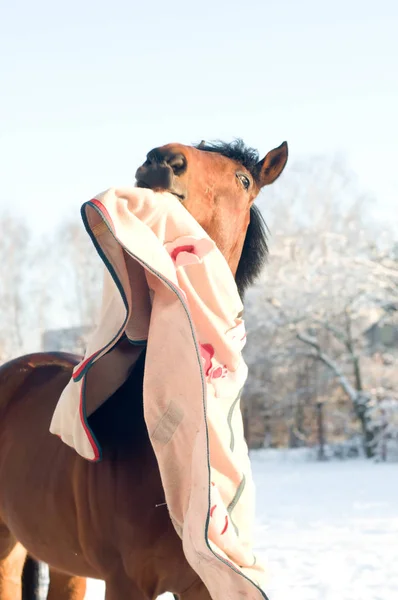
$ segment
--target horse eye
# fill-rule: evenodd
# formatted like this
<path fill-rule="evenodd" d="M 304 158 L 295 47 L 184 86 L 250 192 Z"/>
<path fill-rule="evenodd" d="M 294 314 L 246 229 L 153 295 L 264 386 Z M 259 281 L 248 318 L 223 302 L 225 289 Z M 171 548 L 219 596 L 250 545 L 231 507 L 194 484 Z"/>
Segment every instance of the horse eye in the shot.
<path fill-rule="evenodd" d="M 173 170 L 178 170 L 183 168 L 184 166 L 184 164 L 182 160 L 180 160 L 175 162 L 170 165 Z"/>
<path fill-rule="evenodd" d="M 182 174 L 183 170 L 184 172 L 186 167 L 186 162 L 184 158 L 185 157 L 180 156 L 176 158 L 175 158 L 169 162 L 169 165 L 173 171 L 175 175 L 177 175 Z"/>
<path fill-rule="evenodd" d="M 238 173 L 237 176 L 238 178 L 245 190 L 248 190 L 250 186 L 250 182 L 249 178 L 245 175 L 241 173 Z"/>

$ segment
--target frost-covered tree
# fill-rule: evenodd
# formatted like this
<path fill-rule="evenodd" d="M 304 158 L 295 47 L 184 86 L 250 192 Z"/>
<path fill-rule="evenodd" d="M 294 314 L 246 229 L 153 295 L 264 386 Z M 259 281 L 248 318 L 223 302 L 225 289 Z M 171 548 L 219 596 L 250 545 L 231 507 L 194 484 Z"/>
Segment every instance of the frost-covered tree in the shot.
<path fill-rule="evenodd" d="M 398 397 L 394 397 L 382 388 L 375 391 L 373 398 L 373 402 L 370 411 L 370 419 L 371 425 L 374 431 L 374 455 L 378 461 L 394 460 L 398 460 Z"/>
<path fill-rule="evenodd" d="M 23 351 L 26 337 L 29 333 L 35 317 L 35 299 L 32 293 L 32 282 L 34 267 L 32 259 L 32 249 L 30 232 L 25 222 L 18 217 L 7 212 L 0 217 L 0 228 L 1 232 L 0 243 L 0 330 L 0 362 L 15 356 Z"/>
<path fill-rule="evenodd" d="M 247 296 L 246 319 L 250 336 L 246 356 L 252 371 L 245 396 L 253 414 L 253 400 L 258 414 L 271 414 L 275 423 L 284 419 L 289 423 L 288 429 L 309 440 L 302 415 L 304 402 L 304 414 L 312 415 L 309 430 L 316 428 L 315 399 L 323 399 L 331 423 L 331 415 L 345 414 L 347 422 L 353 419 L 359 422 L 365 450 L 369 457 L 374 453 L 374 432 L 370 422 L 371 393 L 373 365 L 364 332 L 380 318 L 392 301 L 397 288 L 397 272 L 390 256 L 393 241 L 368 218 L 369 199 L 360 192 L 342 163 L 318 163 L 318 171 L 301 167 L 295 170 L 291 181 L 279 194 L 279 206 L 273 202 L 271 256 L 260 281 Z M 312 359 L 309 376 L 305 379 L 303 368 Z M 342 391 L 347 406 L 341 411 L 341 392 L 336 396 L 338 389 Z M 345 422 L 342 428 L 347 436 L 348 426 Z M 306 380 L 305 386 L 297 383 Z"/>

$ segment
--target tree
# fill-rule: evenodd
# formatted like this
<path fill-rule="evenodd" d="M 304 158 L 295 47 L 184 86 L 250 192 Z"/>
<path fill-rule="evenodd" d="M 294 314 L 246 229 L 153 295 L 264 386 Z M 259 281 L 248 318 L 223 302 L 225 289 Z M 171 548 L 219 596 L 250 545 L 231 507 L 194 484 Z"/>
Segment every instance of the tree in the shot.
<path fill-rule="evenodd" d="M 42 267 L 42 281 L 52 285 L 46 285 L 48 292 L 46 299 L 46 314 L 43 318 L 46 329 L 75 327 L 77 326 L 94 327 L 101 302 L 102 294 L 102 277 L 103 269 L 102 262 L 82 224 L 74 219 L 61 225 L 50 238 L 43 241 L 40 251 L 40 263 Z"/>
<path fill-rule="evenodd" d="M 31 258 L 31 238 L 28 228 L 23 220 L 10 214 L 3 214 L 0 219 L 0 227 L 2 234 L 0 240 L 0 254 L 2 258 L 0 262 L 0 359 L 5 360 L 17 355 L 23 351 L 26 337 L 30 330 L 30 326 L 34 318 L 34 298 L 31 293 L 33 266 Z"/>
<path fill-rule="evenodd" d="M 311 429 L 315 428 L 315 400 L 322 396 L 328 410 L 332 397 L 337 403 L 332 411 L 341 415 L 340 395 L 336 396 L 336 383 L 343 391 L 350 402 L 345 411 L 349 420 L 351 408 L 360 424 L 367 456 L 372 455 L 374 433 L 370 420 L 372 364 L 363 333 L 370 324 L 379 318 L 385 306 L 390 305 L 396 285 L 394 268 L 380 259 L 381 245 L 376 246 L 373 241 L 376 237 L 387 245 L 388 238 L 379 231 L 375 235 L 375 226 L 368 218 L 369 198 L 358 190 L 353 179 L 340 160 L 326 168 L 322 161 L 316 162 L 318 171 L 302 165 L 293 171 L 293 177 L 279 194 L 280 207 L 273 202 L 275 230 L 272 240 L 270 260 L 259 283 L 248 296 L 246 320 L 250 329 L 257 332 L 249 341 L 246 354 L 254 380 L 248 386 L 247 395 L 252 396 L 255 389 L 257 405 L 261 394 L 265 406 L 275 414 L 279 411 L 295 430 L 298 415 L 301 426 L 305 420 L 306 408 L 302 401 L 304 395 L 310 408 Z M 320 364 L 321 369 L 307 378 L 306 390 L 296 389 L 298 379 L 302 381 L 307 357 Z M 363 368 L 364 361 L 366 365 L 366 377 Z"/>

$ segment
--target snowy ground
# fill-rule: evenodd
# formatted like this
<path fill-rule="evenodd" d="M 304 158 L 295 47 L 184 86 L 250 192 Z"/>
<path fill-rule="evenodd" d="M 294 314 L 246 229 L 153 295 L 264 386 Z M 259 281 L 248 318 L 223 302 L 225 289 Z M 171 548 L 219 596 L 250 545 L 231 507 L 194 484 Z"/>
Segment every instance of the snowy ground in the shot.
<path fill-rule="evenodd" d="M 398 600 L 398 464 L 375 464 L 360 460 L 320 463 L 308 462 L 302 452 L 289 452 L 261 451 L 252 454 L 253 471 L 257 487 L 257 553 L 267 560 L 271 575 L 271 582 L 267 592 L 270 600 Z M 103 596 L 103 583 L 90 582 L 87 600 L 101 600 Z M 163 595 L 162 600 L 169 600 L 170 595 Z"/>

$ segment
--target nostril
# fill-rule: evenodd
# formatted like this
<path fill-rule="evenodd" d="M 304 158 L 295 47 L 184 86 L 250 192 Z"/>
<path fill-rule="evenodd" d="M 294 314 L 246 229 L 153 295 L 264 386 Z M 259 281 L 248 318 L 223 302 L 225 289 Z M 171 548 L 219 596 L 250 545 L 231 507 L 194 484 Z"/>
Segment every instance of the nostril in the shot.
<path fill-rule="evenodd" d="M 162 157 L 161 157 L 156 149 L 154 149 L 149 152 L 146 157 L 146 162 L 145 160 L 144 166 L 149 166 L 155 164 L 160 164 L 162 161 Z"/>

